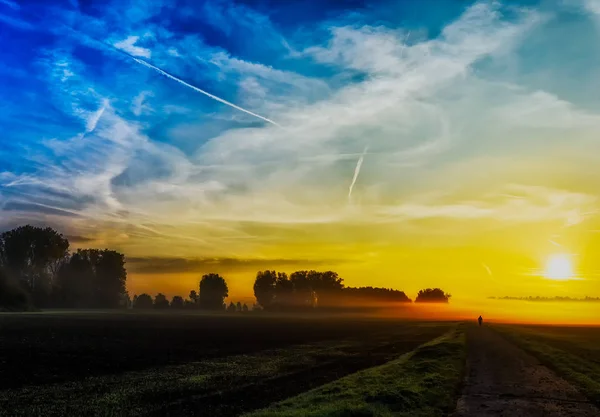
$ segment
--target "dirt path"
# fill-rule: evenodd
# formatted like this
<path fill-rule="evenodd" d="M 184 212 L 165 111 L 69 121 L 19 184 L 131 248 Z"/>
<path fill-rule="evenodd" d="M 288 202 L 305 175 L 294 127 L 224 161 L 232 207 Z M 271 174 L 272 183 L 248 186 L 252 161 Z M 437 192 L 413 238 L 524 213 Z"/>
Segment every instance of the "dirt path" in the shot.
<path fill-rule="evenodd" d="M 542 365 L 536 359 L 488 328 L 472 326 L 467 331 L 467 373 L 463 390 L 453 417 L 483 417 L 487 416 L 534 417 L 548 416 L 567 417 L 587 417 L 600 416 L 600 411 L 590 404 L 574 387 Z"/>

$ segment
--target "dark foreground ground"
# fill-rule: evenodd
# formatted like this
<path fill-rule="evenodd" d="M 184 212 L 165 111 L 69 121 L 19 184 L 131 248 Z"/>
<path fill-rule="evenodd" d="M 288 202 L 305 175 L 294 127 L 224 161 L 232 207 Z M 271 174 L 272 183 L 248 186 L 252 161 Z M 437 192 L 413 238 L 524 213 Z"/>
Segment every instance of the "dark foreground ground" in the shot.
<path fill-rule="evenodd" d="M 49 312 L 32 314 L 0 314 L 0 416 L 222 416 L 283 417 L 357 416 L 368 417 L 427 417 L 452 415 L 456 417 L 503 416 L 600 416 L 600 328 L 492 325 L 480 327 L 466 323 L 414 321 L 333 316 L 277 316 L 249 314 L 211 315 L 197 313 L 143 312 Z"/>
<path fill-rule="evenodd" d="M 249 315 L 205 315 L 199 314 L 74 312 L 68 313 L 0 314 L 0 414 L 29 416 L 44 415 L 179 415 L 233 416 L 264 407 L 361 370 L 386 363 L 447 332 L 453 323 L 430 323 L 358 318 L 280 317 Z"/>
<path fill-rule="evenodd" d="M 495 331 L 485 326 L 481 327 L 471 326 L 467 330 L 467 373 L 462 393 L 454 417 L 494 417 L 498 416 L 513 417 L 541 417 L 545 416 L 566 417 L 594 417 L 600 415 L 600 411 L 573 385 L 554 373 L 537 359 Z"/>

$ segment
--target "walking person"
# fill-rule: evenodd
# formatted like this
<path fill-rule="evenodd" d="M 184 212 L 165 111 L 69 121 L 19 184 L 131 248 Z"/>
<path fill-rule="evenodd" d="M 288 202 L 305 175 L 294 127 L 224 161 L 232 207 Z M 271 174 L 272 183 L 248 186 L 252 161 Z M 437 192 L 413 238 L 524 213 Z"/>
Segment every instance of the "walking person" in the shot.
<path fill-rule="evenodd" d="M 483 319 L 481 315 L 480 315 L 478 319 L 479 326 L 483 325 L 482 324 Z"/>

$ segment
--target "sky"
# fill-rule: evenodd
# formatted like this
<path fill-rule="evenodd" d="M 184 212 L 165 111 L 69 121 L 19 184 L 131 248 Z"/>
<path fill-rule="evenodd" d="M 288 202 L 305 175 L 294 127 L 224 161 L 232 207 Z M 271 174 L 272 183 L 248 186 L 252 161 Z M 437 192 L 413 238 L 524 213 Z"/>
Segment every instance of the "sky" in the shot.
<path fill-rule="evenodd" d="M 188 294 L 204 272 L 219 272 L 228 280 L 231 297 L 250 300 L 256 270 L 273 269 L 290 272 L 300 269 L 336 270 L 349 286 L 383 286 L 404 290 L 412 298 L 420 288 L 438 286 L 451 293 L 456 304 L 478 303 L 490 296 L 600 296 L 600 138 L 600 0 L 551 0 L 514 2 L 445 0 L 302 1 L 248 0 L 177 1 L 156 0 L 82 1 L 0 0 L 0 230 L 25 224 L 50 225 L 69 237 L 72 249 L 90 247 L 117 249 L 127 255 L 129 293 Z M 574 274 L 567 279 L 550 279 L 543 270 L 553 256 L 568 257 Z"/>

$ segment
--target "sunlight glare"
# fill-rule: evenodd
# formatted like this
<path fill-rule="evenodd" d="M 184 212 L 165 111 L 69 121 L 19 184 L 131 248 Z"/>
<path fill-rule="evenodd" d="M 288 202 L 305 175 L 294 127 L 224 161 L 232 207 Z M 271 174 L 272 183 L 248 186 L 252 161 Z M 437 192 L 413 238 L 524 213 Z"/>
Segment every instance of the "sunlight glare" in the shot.
<path fill-rule="evenodd" d="M 573 277 L 573 271 L 572 267 L 571 262 L 568 256 L 562 254 L 552 256 L 548 261 L 546 265 L 546 269 L 544 274 L 546 278 L 554 280 L 567 280 Z"/>

